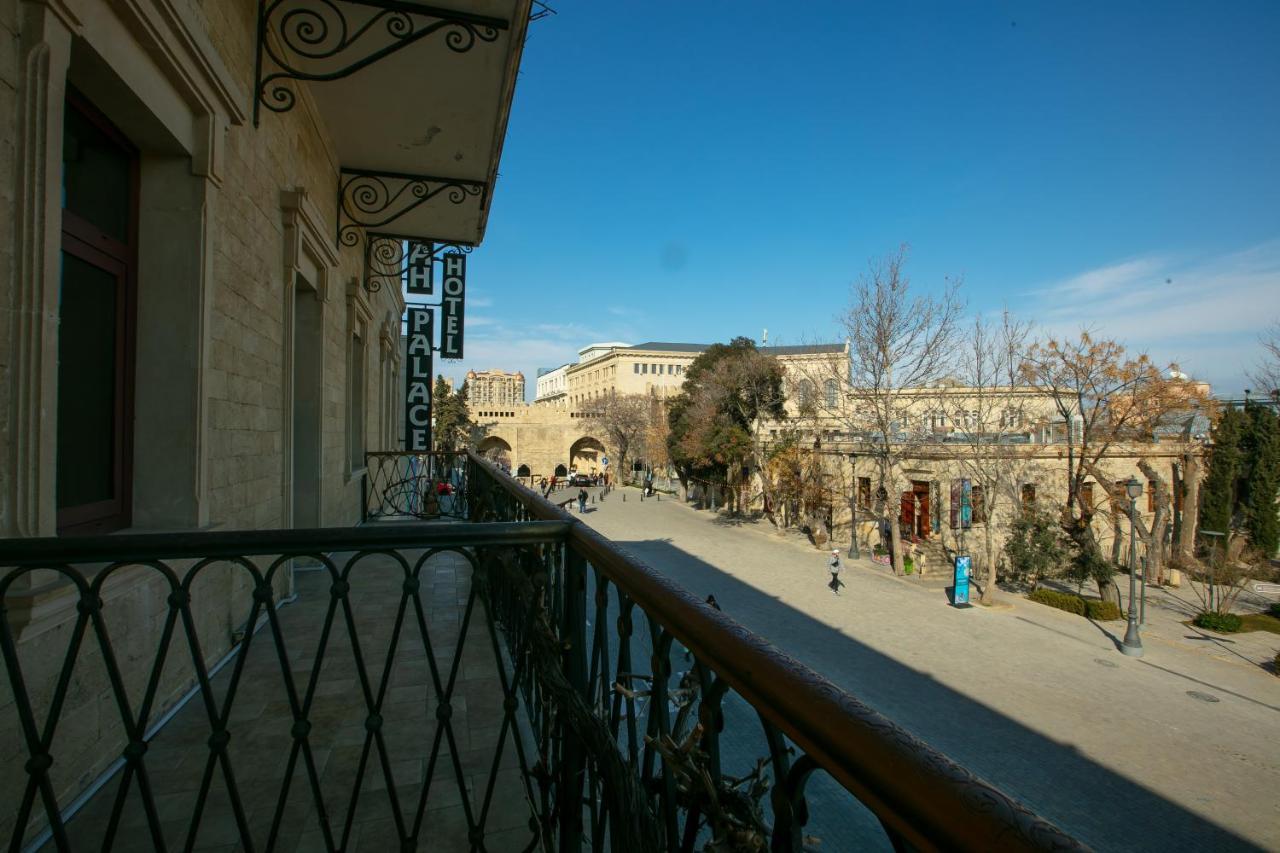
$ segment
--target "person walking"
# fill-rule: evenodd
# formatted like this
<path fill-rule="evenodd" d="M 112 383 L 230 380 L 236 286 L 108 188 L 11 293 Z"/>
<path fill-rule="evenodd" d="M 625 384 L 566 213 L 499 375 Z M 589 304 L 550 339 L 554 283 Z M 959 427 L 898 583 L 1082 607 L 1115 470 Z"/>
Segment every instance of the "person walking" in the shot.
<path fill-rule="evenodd" d="M 588 494 L 584 487 L 579 492 L 577 497 L 580 511 L 580 514 L 584 514 L 588 497 Z"/>
<path fill-rule="evenodd" d="M 831 574 L 831 579 L 829 587 L 835 595 L 839 595 L 839 588 L 843 585 L 839 579 L 839 575 L 841 570 L 841 565 L 839 555 L 839 549 L 833 549 L 829 561 L 829 570 Z"/>

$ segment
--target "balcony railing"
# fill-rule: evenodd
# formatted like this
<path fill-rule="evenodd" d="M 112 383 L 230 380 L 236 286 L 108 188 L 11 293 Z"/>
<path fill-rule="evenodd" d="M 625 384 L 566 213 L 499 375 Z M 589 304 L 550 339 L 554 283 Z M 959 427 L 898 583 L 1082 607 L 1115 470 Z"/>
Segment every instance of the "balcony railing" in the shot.
<path fill-rule="evenodd" d="M 66 652 L 41 674 L 31 664 L 44 656 L 20 641 L 8 617 L 0 626 L 0 640 L 13 701 L 0 707 L 0 723 L 21 733 L 18 782 L 0 791 L 0 826 L 16 851 L 44 832 L 57 849 L 71 849 L 81 837 L 106 850 L 131 825 L 158 849 L 195 846 L 218 807 L 231 842 L 256 851 L 309 832 L 325 850 L 344 849 L 376 808 L 390 847 L 446 849 L 439 831 L 442 804 L 462 809 L 462 849 L 654 851 L 864 848 L 868 830 L 894 849 L 1081 849 L 1075 841 L 803 666 L 473 455 L 466 458 L 461 499 L 471 524 L 395 524 L 346 529 L 5 541 L 0 546 L 0 596 L 34 579 L 75 599 L 74 615 L 65 629 Z M 55 769 L 84 745 L 60 742 L 61 722 L 89 662 L 101 668 L 117 719 L 98 747 L 118 756 L 114 793 L 93 826 L 63 818 L 77 787 Z M 161 612 L 152 655 L 125 661 L 112 645 L 113 576 L 139 571 L 157 579 L 154 604 Z M 217 676 L 208 669 L 201 616 L 213 600 L 243 599 L 242 631 Z M 460 717 L 479 713 L 485 697 L 466 688 L 476 667 L 491 667 L 492 713 L 484 728 L 493 757 L 466 771 Z M 164 791 L 154 762 L 165 745 L 198 763 L 200 786 L 177 814 L 160 808 Z M 186 652 L 195 684 L 193 704 L 167 728 L 156 728 L 165 665 Z M 521 800 L 528 820 L 495 828 L 494 812 Z M 278 610 L 292 568 L 305 560 L 319 569 L 294 572 L 298 603 Z M 467 576 L 456 588 L 437 582 L 451 562 Z M 218 571 L 241 579 L 240 588 L 208 582 Z M 332 766 L 344 743 L 352 750 L 350 766 Z M 336 668 L 346 675 L 335 688 L 323 675 Z M 271 712 L 279 718 L 273 737 L 263 726 Z M 517 771 L 520 783 L 504 786 L 504 773 Z"/>
<path fill-rule="evenodd" d="M 468 473 L 465 452 L 404 453 L 400 452 L 366 452 L 366 471 L 363 487 L 363 512 L 365 520 L 392 519 L 431 519 L 446 518 L 465 519 L 469 517 L 466 498 L 469 493 L 466 480 Z"/>

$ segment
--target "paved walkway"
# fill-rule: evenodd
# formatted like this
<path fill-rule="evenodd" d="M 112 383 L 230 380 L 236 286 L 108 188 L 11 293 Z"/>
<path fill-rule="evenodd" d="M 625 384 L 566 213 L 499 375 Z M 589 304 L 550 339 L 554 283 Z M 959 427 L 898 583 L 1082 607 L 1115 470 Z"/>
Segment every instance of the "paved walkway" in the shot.
<path fill-rule="evenodd" d="M 1280 849 L 1280 679 L 1220 646 L 1206 653 L 1185 625 L 1152 612 L 1144 659 L 1126 658 L 1115 649 L 1124 623 L 1099 624 L 1018 598 L 1008 608 L 955 610 L 943 592 L 884 574 L 869 564 L 846 563 L 843 595 L 830 594 L 824 554 L 761 525 L 734 525 L 670 499 L 639 501 L 639 492 L 628 488 L 590 506 L 583 520 L 643 560 L 669 574 L 698 596 L 713 594 L 726 612 L 1098 850 Z M 1280 635 L 1252 636 L 1249 641 L 1267 645 L 1274 656 Z"/>

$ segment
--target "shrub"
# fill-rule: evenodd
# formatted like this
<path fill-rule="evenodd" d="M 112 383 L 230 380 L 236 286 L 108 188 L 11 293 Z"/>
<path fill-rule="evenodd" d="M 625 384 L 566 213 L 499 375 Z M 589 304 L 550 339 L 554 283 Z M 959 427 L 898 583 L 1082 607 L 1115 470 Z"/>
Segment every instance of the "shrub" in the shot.
<path fill-rule="evenodd" d="M 1269 607 L 1269 615 L 1274 616 L 1272 617 L 1280 618 L 1280 602 L 1275 603 L 1271 603 Z"/>
<path fill-rule="evenodd" d="M 1205 611 L 1196 616 L 1193 622 L 1195 626 L 1220 633 L 1234 633 L 1239 631 L 1243 624 L 1241 618 L 1235 614 L 1210 611 Z"/>
<path fill-rule="evenodd" d="M 1084 598 L 1078 595 L 1041 588 L 1028 595 L 1028 599 L 1053 607 L 1098 621 L 1115 621 L 1123 618 L 1120 608 L 1113 602 Z"/>
<path fill-rule="evenodd" d="M 1016 583 L 1032 585 L 1038 578 L 1052 576 L 1060 570 L 1068 555 L 1068 548 L 1061 535 L 1058 523 L 1052 515 L 1033 505 L 1024 508 L 1011 526 L 1010 535 L 1004 548 L 1009 568 L 1009 579 Z"/>
<path fill-rule="evenodd" d="M 1124 618 L 1118 605 L 1113 602 L 1090 599 L 1085 599 L 1088 618 L 1097 621 L 1112 621 L 1119 620 Z"/>
<path fill-rule="evenodd" d="M 1035 590 L 1028 595 L 1029 599 L 1058 609 L 1084 616 L 1086 612 L 1086 600 L 1077 595 L 1042 588 Z"/>
<path fill-rule="evenodd" d="M 912 559 L 908 557 L 904 557 L 903 563 L 904 573 L 907 574 L 912 574 L 914 571 L 914 564 Z"/>

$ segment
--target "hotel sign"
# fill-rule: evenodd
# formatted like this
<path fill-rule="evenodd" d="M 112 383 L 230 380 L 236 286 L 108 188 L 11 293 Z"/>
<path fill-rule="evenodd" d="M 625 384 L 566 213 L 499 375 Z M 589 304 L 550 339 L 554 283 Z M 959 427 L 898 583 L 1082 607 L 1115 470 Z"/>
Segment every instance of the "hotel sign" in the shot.
<path fill-rule="evenodd" d="M 431 243 L 409 240 L 407 246 L 405 276 L 405 287 L 407 294 L 414 296 L 433 294 L 433 247 Z"/>
<path fill-rule="evenodd" d="M 430 451 L 432 438 L 432 382 L 433 314 L 429 307 L 412 307 L 407 310 L 408 334 L 407 338 L 406 393 L 406 451 Z"/>
<path fill-rule="evenodd" d="M 448 359 L 463 359 L 463 329 L 465 298 L 466 256 L 461 253 L 448 253 L 443 256 L 442 306 L 441 357 Z"/>

